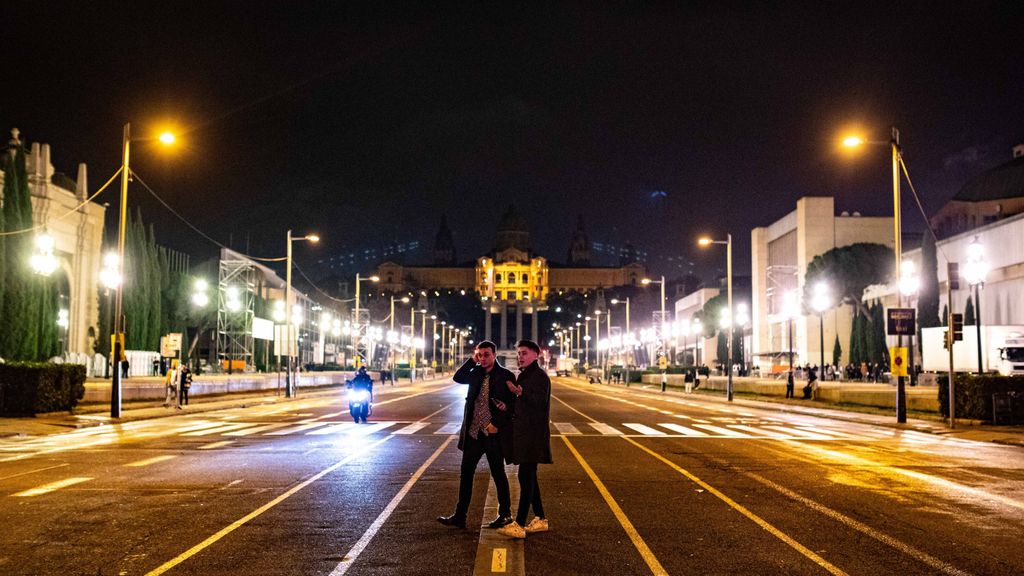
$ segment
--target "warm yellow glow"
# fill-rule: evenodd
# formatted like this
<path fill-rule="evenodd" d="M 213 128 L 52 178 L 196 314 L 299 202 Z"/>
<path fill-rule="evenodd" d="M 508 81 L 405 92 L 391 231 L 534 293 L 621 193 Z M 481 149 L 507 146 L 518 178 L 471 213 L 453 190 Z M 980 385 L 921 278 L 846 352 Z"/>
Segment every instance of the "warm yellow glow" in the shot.
<path fill-rule="evenodd" d="M 651 283 L 651 281 L 649 278 L 645 278 L 640 282 L 644 285 L 647 285 Z"/>
<path fill-rule="evenodd" d="M 713 243 L 711 239 L 706 237 L 703 237 L 698 240 L 698 245 L 704 247 L 709 245 Z"/>
<path fill-rule="evenodd" d="M 379 282 L 380 278 L 379 276 L 375 275 L 368 278 L 373 282 Z"/>
<path fill-rule="evenodd" d="M 864 140 L 857 136 L 850 136 L 845 138 L 844 138 L 842 142 L 844 146 L 850 148 L 859 146 L 863 144 Z"/>
<path fill-rule="evenodd" d="M 168 145 L 174 144 L 176 139 L 174 134 L 170 132 L 165 131 L 159 135 L 159 139 L 163 144 Z"/>
<path fill-rule="evenodd" d="M 311 241 L 309 242 L 315 243 L 319 242 L 320 239 L 318 235 L 312 234 L 314 235 L 308 235 L 306 236 L 306 240 Z"/>

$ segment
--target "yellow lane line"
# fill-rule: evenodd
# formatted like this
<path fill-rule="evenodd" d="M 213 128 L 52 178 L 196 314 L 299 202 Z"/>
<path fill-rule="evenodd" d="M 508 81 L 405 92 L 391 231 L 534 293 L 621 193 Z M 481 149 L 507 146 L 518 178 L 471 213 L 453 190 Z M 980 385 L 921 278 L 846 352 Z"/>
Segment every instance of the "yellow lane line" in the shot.
<path fill-rule="evenodd" d="M 229 445 L 234 443 L 236 441 L 230 440 L 225 440 L 221 441 L 218 441 L 203 445 L 198 447 L 198 449 L 203 450 L 208 450 L 218 448 Z"/>
<path fill-rule="evenodd" d="M 22 472 L 13 474 L 8 476 L 0 477 L 0 481 L 5 480 L 16 477 L 22 476 L 39 472 L 56 468 L 68 466 L 71 464 L 65 463 L 56 465 Z"/>
<path fill-rule="evenodd" d="M 246 515 L 179 555 L 146 574 L 146 576 L 157 576 L 166 572 L 207 548 L 232 532 L 326 475 L 336 470 L 354 459 L 363 455 L 394 436 L 389 435 L 364 447 L 302 482 L 260 507 Z"/>
<path fill-rule="evenodd" d="M 144 467 L 153 464 L 165 461 L 172 459 L 176 457 L 176 455 L 161 455 L 163 456 L 158 456 L 125 464 L 126 467 Z"/>
<path fill-rule="evenodd" d="M 12 497 L 31 497 L 44 494 L 66 487 L 94 479 L 89 477 L 73 477 L 62 480 L 46 484 L 27 490 L 13 494 Z"/>
<path fill-rule="evenodd" d="M 593 482 L 611 510 L 616 517 L 653 574 L 657 576 L 665 576 L 669 574 L 662 566 L 605 486 L 567 437 L 563 435 L 561 437 L 564 442 Z"/>
<path fill-rule="evenodd" d="M 668 459 L 628 437 L 623 437 L 623 439 L 657 459 L 661 461 L 724 502 L 729 506 L 742 514 L 762 528 L 781 540 L 801 554 L 836 576 L 846 576 L 845 572 L 830 563 L 757 515 L 750 511 L 698 477 Z"/>

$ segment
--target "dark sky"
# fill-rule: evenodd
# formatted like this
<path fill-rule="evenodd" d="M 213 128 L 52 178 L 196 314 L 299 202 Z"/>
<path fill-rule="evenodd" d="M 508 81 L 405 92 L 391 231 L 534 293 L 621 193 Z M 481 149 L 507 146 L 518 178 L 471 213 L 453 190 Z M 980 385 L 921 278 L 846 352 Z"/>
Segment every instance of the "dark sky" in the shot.
<path fill-rule="evenodd" d="M 3 68 L 0 84 L 0 128 L 19 127 L 25 140 L 51 143 L 56 169 L 74 176 L 78 162 L 88 162 L 92 190 L 119 166 L 122 124 L 128 120 L 139 137 L 169 119 L 180 129 L 183 147 L 170 154 L 142 142 L 133 145 L 132 168 L 171 205 L 207 234 L 258 255 L 283 256 L 285 230 L 320 232 L 323 245 L 296 251 L 300 263 L 349 246 L 374 246 L 393 240 L 419 239 L 430 248 L 442 212 L 455 231 L 460 259 L 489 250 L 494 227 L 507 204 L 514 201 L 530 222 L 534 248 L 551 259 L 564 260 L 576 214 L 582 214 L 592 240 L 633 243 L 650 250 L 654 274 L 675 274 L 665 258 L 684 256 L 705 276 L 724 266 L 724 254 L 696 249 L 699 233 L 734 234 L 738 270 L 748 270 L 750 229 L 782 217 L 803 195 L 835 195 L 837 208 L 877 215 L 892 213 L 889 151 L 880 145 L 853 158 L 838 154 L 835 144 L 844 126 L 861 125 L 875 139 L 886 140 L 890 124 L 900 127 L 906 162 L 928 212 L 934 212 L 973 175 L 1010 159 L 1010 146 L 1024 141 L 1024 2 L 716 2 L 538 3 L 368 3 L 362 8 L 337 2 L 7 2 L 2 12 Z M 141 207 L 164 244 L 203 256 L 217 249 L 179 223 L 135 184 L 129 203 Z M 908 197 L 903 207 L 908 228 L 922 225 Z M 116 206 L 114 188 L 104 198 Z"/>

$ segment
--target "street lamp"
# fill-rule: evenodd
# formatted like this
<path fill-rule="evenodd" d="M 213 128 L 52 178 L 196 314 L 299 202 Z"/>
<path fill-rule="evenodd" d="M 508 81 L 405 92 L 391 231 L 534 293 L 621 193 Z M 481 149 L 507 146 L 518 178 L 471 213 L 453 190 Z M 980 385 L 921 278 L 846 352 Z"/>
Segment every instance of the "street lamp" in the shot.
<path fill-rule="evenodd" d="M 867 141 L 857 136 L 849 136 L 843 140 L 843 145 L 847 147 L 858 147 L 863 144 L 888 144 L 891 150 L 892 179 L 893 189 L 894 222 L 895 279 L 902 279 L 901 268 L 902 251 L 901 246 L 901 212 L 900 189 L 900 167 L 902 163 L 901 148 L 899 142 L 899 130 L 893 125 L 888 142 L 880 141 Z M 898 423 L 906 423 L 906 396 L 905 381 L 903 376 L 898 376 L 897 381 L 897 390 L 896 407 Z M 901 291 L 897 290 L 897 306 L 902 307 L 903 300 Z M 902 335 L 897 335 L 897 347 L 902 347 Z"/>
<path fill-rule="evenodd" d="M 111 320 L 113 320 L 112 302 L 111 304 L 112 291 L 117 289 L 121 282 L 121 278 L 118 263 L 118 256 L 116 252 L 108 252 L 103 259 L 103 266 L 99 275 L 100 281 L 105 289 L 106 305 L 106 309 L 111 315 Z M 109 377 L 109 369 L 114 361 L 112 356 L 105 365 L 105 377 Z M 110 324 L 111 333 L 113 333 L 113 321 Z"/>
<path fill-rule="evenodd" d="M 788 362 L 789 366 L 787 388 L 787 393 L 790 392 L 795 384 L 794 380 L 793 343 L 793 322 L 798 313 L 797 304 L 797 297 L 795 291 L 789 291 L 784 294 L 783 303 L 783 315 L 788 321 Z"/>
<path fill-rule="evenodd" d="M 665 364 L 667 368 L 667 354 L 665 336 L 666 313 L 665 310 L 665 277 L 661 275 L 660 280 L 652 280 L 646 277 L 640 282 L 644 285 L 653 284 L 660 284 L 660 317 L 659 321 L 660 325 L 656 327 L 660 342 L 661 352 L 666 359 Z M 667 386 L 667 380 L 666 369 L 662 368 L 661 391 L 665 393 Z"/>
<path fill-rule="evenodd" d="M 902 271 L 903 276 L 900 278 L 899 285 L 900 292 L 907 298 L 909 303 L 916 296 L 920 288 L 920 282 L 916 270 L 916 266 L 913 260 L 909 260 L 903 264 Z M 909 337 L 909 366 L 910 382 L 912 386 L 916 385 L 916 381 L 917 377 L 914 350 L 914 336 Z"/>
<path fill-rule="evenodd" d="M 707 237 L 703 237 L 698 240 L 698 246 L 705 247 L 715 244 L 722 244 L 726 245 L 727 251 L 727 304 L 729 311 L 729 317 L 732 318 L 733 314 L 733 293 L 732 270 L 732 248 L 731 233 L 728 233 L 725 240 L 713 240 Z M 727 356 L 727 401 L 733 401 L 733 376 L 732 372 L 733 340 L 733 323 L 730 321 L 728 329 Z"/>
<path fill-rule="evenodd" d="M 982 374 L 984 370 L 981 335 L 980 289 L 984 283 L 988 272 L 988 266 L 984 258 L 984 249 L 977 235 L 968 247 L 967 261 L 964 268 L 964 276 L 968 283 L 975 289 L 975 320 L 977 339 L 978 361 L 978 373 Z"/>
<path fill-rule="evenodd" d="M 53 237 L 46 233 L 36 236 L 35 241 L 36 250 L 30 258 L 30 265 L 35 273 L 42 276 L 49 276 L 57 269 L 58 263 L 53 253 L 55 243 Z"/>
<path fill-rule="evenodd" d="M 823 327 L 823 317 L 825 312 L 832 307 L 831 297 L 828 285 L 823 282 L 819 282 L 814 287 L 811 305 L 814 310 L 819 313 L 819 340 L 820 350 L 819 379 L 824 382 L 824 350 Z"/>
<path fill-rule="evenodd" d="M 114 315 L 113 343 L 111 356 L 114 367 L 111 388 L 111 418 L 117 418 L 121 417 L 121 359 L 124 354 L 124 320 L 122 316 L 123 296 L 123 282 L 119 282 L 116 288 Z M 117 276 L 123 279 L 124 273 L 128 185 L 131 172 L 129 160 L 131 138 L 130 123 L 126 123 L 123 128 L 123 161 L 121 169 L 121 193 L 119 215 L 117 262 Z M 175 141 L 172 134 L 165 132 L 159 139 L 167 146 Z"/>
<path fill-rule="evenodd" d="M 355 318 L 353 319 L 355 332 L 354 333 L 355 363 L 357 369 L 361 363 L 361 357 L 359 353 L 359 347 L 361 343 L 360 338 L 362 326 L 359 316 L 360 306 L 360 283 L 365 281 L 376 282 L 380 280 L 379 276 L 375 275 L 365 278 L 361 278 L 357 272 L 355 282 Z"/>
<path fill-rule="evenodd" d="M 292 245 L 294 241 L 308 241 L 316 244 L 320 238 L 314 234 L 293 238 L 291 229 L 287 229 L 286 239 L 287 250 L 286 265 L 286 289 L 284 309 L 285 313 L 287 350 L 286 375 L 286 384 L 285 389 L 286 397 L 292 397 L 295 392 L 295 384 L 292 380 L 292 359 L 294 352 L 292 325 L 294 321 L 292 309 L 292 287 L 291 283 L 293 250 Z"/>

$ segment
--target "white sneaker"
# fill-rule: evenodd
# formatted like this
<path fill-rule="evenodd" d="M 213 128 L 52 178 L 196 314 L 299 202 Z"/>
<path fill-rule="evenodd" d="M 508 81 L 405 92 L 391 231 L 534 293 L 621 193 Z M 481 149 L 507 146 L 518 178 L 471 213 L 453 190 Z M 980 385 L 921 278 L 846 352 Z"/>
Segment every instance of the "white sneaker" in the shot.
<path fill-rule="evenodd" d="M 528 524 L 524 529 L 527 534 L 532 533 L 545 532 L 549 530 L 549 523 L 547 519 L 534 517 Z"/>
<path fill-rule="evenodd" d="M 514 521 L 511 523 L 496 530 L 497 533 L 506 536 L 513 538 L 522 539 L 526 538 L 526 530 L 516 522 Z"/>

